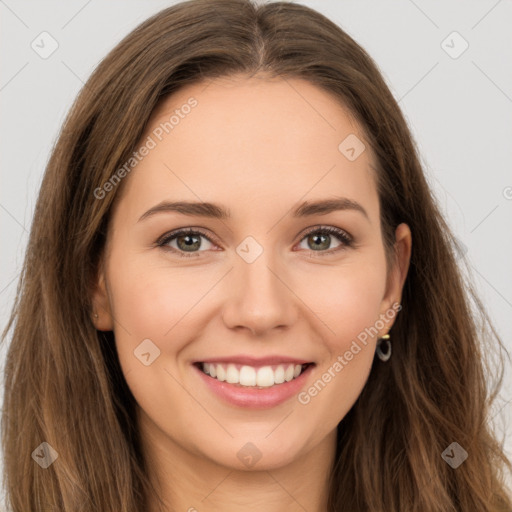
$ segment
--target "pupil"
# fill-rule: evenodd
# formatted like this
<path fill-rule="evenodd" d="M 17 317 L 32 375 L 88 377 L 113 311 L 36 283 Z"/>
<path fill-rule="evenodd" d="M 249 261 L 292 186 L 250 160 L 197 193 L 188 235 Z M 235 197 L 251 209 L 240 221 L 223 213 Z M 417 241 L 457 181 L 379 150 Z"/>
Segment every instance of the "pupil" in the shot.
<path fill-rule="evenodd" d="M 322 237 L 327 244 L 325 247 L 325 244 L 324 242 L 324 248 L 328 248 L 329 243 L 328 242 L 328 236 L 326 235 L 320 235 L 316 234 L 318 235 L 314 235 L 311 237 L 310 238 L 314 239 L 316 244 L 316 239 L 320 238 L 321 239 L 322 239 Z M 314 250 L 318 249 L 318 245 L 317 248 Z"/>
<path fill-rule="evenodd" d="M 186 235 L 184 236 L 179 237 L 178 241 L 178 245 L 180 245 L 180 240 L 181 242 L 184 238 L 186 240 L 184 243 L 185 247 L 191 248 L 189 247 L 198 248 L 199 248 L 200 242 L 196 242 L 200 239 L 196 236 Z M 193 240 L 196 239 L 195 243 Z M 198 247 L 193 247 L 195 245 Z"/>

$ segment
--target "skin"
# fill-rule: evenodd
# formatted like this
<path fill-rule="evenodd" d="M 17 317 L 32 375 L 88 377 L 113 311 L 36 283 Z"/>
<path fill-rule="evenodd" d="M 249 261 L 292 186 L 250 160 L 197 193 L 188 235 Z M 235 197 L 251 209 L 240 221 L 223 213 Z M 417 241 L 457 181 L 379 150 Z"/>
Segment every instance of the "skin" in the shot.
<path fill-rule="evenodd" d="M 105 258 L 94 295 L 96 329 L 114 331 L 119 358 L 127 382 L 138 404 L 138 422 L 152 477 L 169 511 L 295 511 L 326 512 L 327 480 L 334 458 L 336 427 L 360 395 L 372 367 L 377 338 L 389 332 L 394 320 L 389 320 L 308 404 L 298 403 L 297 396 L 271 409 L 256 410 L 232 406 L 213 395 L 190 364 L 194 361 L 219 356 L 246 354 L 257 356 L 280 354 L 316 362 L 303 389 L 307 390 L 351 345 L 356 337 L 400 301 L 410 259 L 412 234 L 405 223 L 395 229 L 397 262 L 387 273 L 374 171 L 375 161 L 369 145 L 355 161 L 349 161 L 337 148 L 350 133 L 365 141 L 362 131 L 336 99 L 314 85 L 299 79 L 271 79 L 258 75 L 251 78 L 236 76 L 187 86 L 163 101 L 153 114 L 144 138 L 193 96 L 199 103 L 125 178 L 123 195 L 115 207 L 109 228 Z M 147 210 L 163 201 L 204 201 L 222 205 L 232 213 L 227 220 L 163 212 L 138 220 Z M 348 197 L 363 206 L 369 218 L 352 209 L 294 219 L 290 213 L 300 202 Z M 187 227 L 204 228 L 212 242 L 199 235 L 194 251 L 199 257 L 181 258 L 186 243 L 169 242 L 175 253 L 156 247 L 157 238 L 174 230 Z M 308 227 L 335 226 L 347 232 L 355 242 L 350 248 L 332 234 L 323 242 L 307 236 Z M 160 349 L 160 356 L 147 367 L 132 352 L 147 337 Z M 250 264 L 235 251 L 248 235 L 262 247 L 263 253 Z M 236 455 L 250 441 L 261 452 L 261 459 L 249 469 Z M 159 510 L 154 499 L 150 510 Z"/>

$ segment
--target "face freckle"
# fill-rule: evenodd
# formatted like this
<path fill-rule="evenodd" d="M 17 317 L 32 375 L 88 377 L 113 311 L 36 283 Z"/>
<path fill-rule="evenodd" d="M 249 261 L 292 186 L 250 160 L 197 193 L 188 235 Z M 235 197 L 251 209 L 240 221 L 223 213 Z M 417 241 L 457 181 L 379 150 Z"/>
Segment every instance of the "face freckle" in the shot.
<path fill-rule="evenodd" d="M 288 463 L 331 437 L 336 427 L 361 393 L 371 368 L 377 336 L 360 336 L 382 316 L 399 296 L 399 288 L 388 286 L 385 254 L 380 231 L 379 203 L 375 184 L 373 155 L 360 129 L 332 96 L 302 79 L 270 80 L 252 77 L 223 79 L 187 86 L 160 103 L 142 140 L 146 140 L 174 112 L 193 98 L 197 103 L 142 159 L 124 183 L 123 194 L 112 216 L 105 278 L 117 348 L 123 372 L 140 409 L 142 430 L 164 444 L 230 467 L 240 467 L 237 451 L 249 438 L 265 456 L 261 463 L 267 469 Z M 273 406 L 242 406 L 212 391 L 195 362 L 241 357 L 257 358 L 274 357 L 274 367 L 283 356 L 312 363 L 291 396 Z M 378 330 L 380 336 L 390 330 L 394 314 Z M 274 427 L 292 412 L 293 421 L 285 421 L 280 429 Z M 244 371 L 250 380 L 252 368 Z"/>

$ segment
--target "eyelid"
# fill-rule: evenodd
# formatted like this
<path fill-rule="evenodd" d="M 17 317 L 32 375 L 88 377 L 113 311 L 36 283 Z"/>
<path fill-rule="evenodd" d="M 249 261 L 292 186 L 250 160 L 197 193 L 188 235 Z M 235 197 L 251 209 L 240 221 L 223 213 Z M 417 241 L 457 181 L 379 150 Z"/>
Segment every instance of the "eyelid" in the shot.
<path fill-rule="evenodd" d="M 302 235 L 299 241 L 300 241 L 306 236 L 312 233 L 319 232 L 325 232 L 336 235 L 342 238 L 345 238 L 347 243 L 352 243 L 354 240 L 352 236 L 344 229 L 329 225 L 317 225 L 306 229 L 306 231 L 302 233 Z"/>

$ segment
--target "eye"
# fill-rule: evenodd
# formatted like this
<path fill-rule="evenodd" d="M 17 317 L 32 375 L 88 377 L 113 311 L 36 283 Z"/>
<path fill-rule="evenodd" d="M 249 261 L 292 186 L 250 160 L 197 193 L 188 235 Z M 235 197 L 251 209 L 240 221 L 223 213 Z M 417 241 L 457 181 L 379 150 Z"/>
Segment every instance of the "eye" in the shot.
<path fill-rule="evenodd" d="M 207 234 L 198 228 L 185 228 L 165 235 L 155 243 L 157 246 L 177 254 L 181 257 L 198 257 L 202 251 L 199 250 L 201 247 L 206 250 L 211 249 L 213 242 Z M 309 230 L 303 238 L 307 243 L 311 243 L 312 250 L 306 246 L 306 250 L 324 253 L 328 255 L 352 246 L 353 242 L 352 238 L 344 231 L 338 228 L 330 226 L 318 226 Z M 341 243 L 333 249 L 328 250 L 331 243 L 333 235 Z M 202 238 L 207 241 L 207 246 L 203 247 Z"/>
<path fill-rule="evenodd" d="M 209 245 L 213 243 L 207 235 L 198 229 L 186 228 L 166 235 L 161 239 L 156 244 L 164 249 L 169 249 L 173 252 L 177 253 L 181 257 L 196 257 L 201 255 L 197 253 L 203 252 L 197 250 L 202 245 L 201 238 L 206 239 Z M 176 242 L 177 247 L 169 245 L 174 242 Z M 208 245 L 205 249 L 209 249 Z"/>
<path fill-rule="evenodd" d="M 321 227 L 316 227 L 308 231 L 303 239 L 307 243 L 311 243 L 310 247 L 313 247 L 312 251 L 324 253 L 331 254 L 352 246 L 353 242 L 352 238 L 344 231 L 338 228 L 330 226 L 319 226 Z M 340 244 L 332 250 L 326 251 L 321 249 L 328 249 L 333 235 L 337 238 Z"/>

